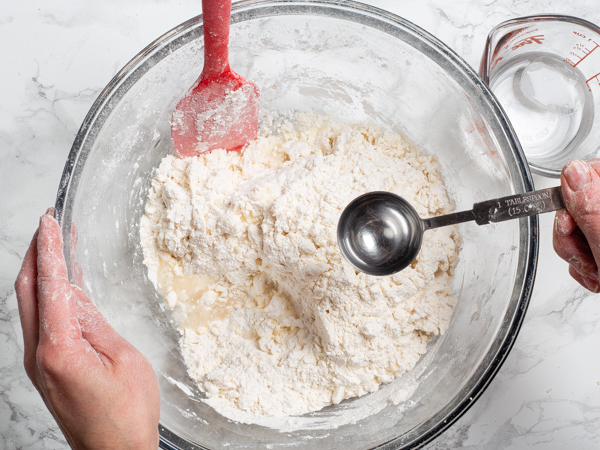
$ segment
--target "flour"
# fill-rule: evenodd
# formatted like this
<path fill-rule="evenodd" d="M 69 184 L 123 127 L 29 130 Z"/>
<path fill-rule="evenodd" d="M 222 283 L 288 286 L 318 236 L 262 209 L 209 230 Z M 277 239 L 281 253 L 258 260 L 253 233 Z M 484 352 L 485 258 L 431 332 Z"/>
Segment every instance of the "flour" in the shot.
<path fill-rule="evenodd" d="M 234 91 L 227 93 L 222 101 L 215 104 L 213 108 L 198 114 L 195 121 L 198 136 L 202 136 L 205 123 L 209 121 L 213 124 L 211 130 L 218 136 L 222 136 L 226 132 L 232 129 L 235 124 L 238 123 L 243 112 L 254 93 L 253 87 L 249 83 Z"/>
<path fill-rule="evenodd" d="M 220 411 L 240 411 L 260 416 L 299 415 L 371 392 L 410 369 L 425 352 L 430 338 L 446 330 L 452 314 L 451 277 L 457 260 L 459 237 L 455 226 L 427 231 L 417 262 L 396 275 L 375 278 L 356 271 L 341 257 L 336 240 L 337 221 L 344 207 L 357 196 L 373 190 L 391 191 L 407 199 L 423 218 L 452 211 L 435 158 L 421 155 L 398 135 L 367 125 L 338 125 L 308 112 L 290 118 L 273 117 L 263 120 L 259 137 L 238 153 L 216 150 L 198 157 L 180 159 L 168 155 L 161 163 L 153 182 L 141 226 L 141 240 L 149 276 L 163 296 L 180 332 L 180 345 L 190 375 L 207 395 L 207 402 Z"/>
<path fill-rule="evenodd" d="M 185 120 L 186 115 L 185 108 L 175 110 L 171 119 L 172 132 L 184 136 L 191 133 L 197 137 L 194 150 L 200 155 L 211 148 L 203 139 L 207 139 L 218 142 L 229 133 L 239 133 L 240 125 L 253 116 L 249 112 L 248 107 L 252 107 L 257 100 L 254 86 L 250 84 L 244 84 L 238 89 L 224 93 L 223 99 L 219 97 L 210 99 L 211 88 L 204 89 L 203 95 L 196 99 L 197 103 L 204 106 L 196 111 L 196 107 L 190 106 L 188 107 L 195 112 L 195 117 L 190 121 Z"/>

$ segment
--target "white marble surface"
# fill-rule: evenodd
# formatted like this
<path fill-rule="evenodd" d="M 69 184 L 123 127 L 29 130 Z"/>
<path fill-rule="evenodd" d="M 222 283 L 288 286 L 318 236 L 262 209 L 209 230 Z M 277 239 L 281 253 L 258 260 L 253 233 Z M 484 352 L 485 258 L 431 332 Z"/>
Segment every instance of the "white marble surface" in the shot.
<path fill-rule="evenodd" d="M 13 283 L 40 214 L 53 204 L 63 166 L 79 125 L 99 92 L 122 66 L 149 42 L 200 11 L 200 0 L 50 0 L 29 0 L 25 2 L 4 2 L 0 12 L 0 174 L 2 185 L 0 200 L 0 393 L 0 449 L 66 449 L 66 442 L 25 374 L 22 364 L 23 344 Z M 554 255 L 551 243 L 552 214 L 541 217 L 540 258 L 537 280 L 526 320 L 513 349 L 497 377 L 478 402 L 442 436 L 428 446 L 429 450 L 453 448 L 478 449 L 600 449 L 600 297 L 589 294 L 567 277 L 567 266 Z M 419 0 L 374 0 L 369 3 L 407 18 L 447 43 L 472 66 L 477 68 L 487 32 L 496 24 L 508 18 L 538 13 L 566 13 L 600 24 L 599 0 Z M 536 177 L 536 188 L 550 186 L 556 182 Z"/>

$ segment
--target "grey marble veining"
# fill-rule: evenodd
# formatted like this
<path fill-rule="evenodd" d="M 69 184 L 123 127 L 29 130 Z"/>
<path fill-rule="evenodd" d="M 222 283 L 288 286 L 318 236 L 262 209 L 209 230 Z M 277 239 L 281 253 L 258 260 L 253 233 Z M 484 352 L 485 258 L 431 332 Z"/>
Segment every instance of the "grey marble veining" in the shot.
<path fill-rule="evenodd" d="M 0 422 L 0 449 L 63 449 L 68 447 L 60 431 L 26 376 L 22 364 L 23 344 L 13 283 L 40 215 L 54 202 L 60 176 L 74 136 L 95 98 L 116 72 L 143 47 L 169 29 L 200 12 L 200 2 L 180 0 L 108 0 L 97 2 L 78 0 L 9 2 L 0 9 L 0 81 L 0 177 L 3 189 L 0 198 Z M 551 241 L 552 215 L 541 216 L 540 257 L 536 284 L 527 317 L 516 344 L 496 378 L 475 405 L 445 433 L 426 448 L 433 450 L 454 448 L 475 449 L 600 449 L 600 299 L 579 287 L 567 276 L 567 266 L 553 253 Z M 425 0 L 418 2 L 403 0 L 373 0 L 368 3 L 407 18 L 449 45 L 471 65 L 477 69 L 488 30 L 498 23 L 509 18 L 539 13 L 565 13 L 600 24 L 600 8 L 597 0 L 533 0 L 529 1 L 499 0 Z M 535 178 L 537 188 L 554 186 L 557 181 Z"/>

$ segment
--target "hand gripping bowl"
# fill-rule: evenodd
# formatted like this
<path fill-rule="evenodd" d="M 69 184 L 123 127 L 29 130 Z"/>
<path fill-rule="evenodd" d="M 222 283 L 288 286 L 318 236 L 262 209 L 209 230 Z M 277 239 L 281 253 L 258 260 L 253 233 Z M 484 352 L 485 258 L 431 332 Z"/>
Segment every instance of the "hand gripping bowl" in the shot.
<path fill-rule="evenodd" d="M 461 416 L 483 392 L 508 354 L 522 322 L 531 292 L 537 259 L 537 221 L 535 217 L 482 227 L 469 223 L 460 226 L 463 242 L 453 288 L 458 301 L 448 333 L 431 341 L 429 351 L 411 372 L 381 387 L 379 391 L 288 421 L 287 428 L 232 422 L 201 401 L 203 395 L 188 377 L 177 344 L 178 335 L 146 274 L 139 242 L 139 223 L 154 170 L 161 159 L 172 151 L 169 120 L 173 109 L 202 68 L 202 17 L 196 17 L 173 29 L 148 46 L 119 72 L 97 99 L 81 127 L 67 161 L 56 201 L 56 215 L 62 226 L 71 282 L 81 284 L 115 328 L 150 359 L 160 379 L 162 399 L 160 426 L 162 447 L 171 449 L 260 448 L 418 448 L 436 437 Z M 238 73 L 256 82 L 261 90 L 261 110 L 312 110 L 332 116 L 335 121 L 370 122 L 399 131 L 426 152 L 438 156 L 449 192 L 459 210 L 471 208 L 475 202 L 533 189 L 528 168 L 511 127 L 493 95 L 471 68 L 440 41 L 398 16 L 351 1 L 309 1 L 246 1 L 234 4 L 231 19 L 231 65 Z"/>

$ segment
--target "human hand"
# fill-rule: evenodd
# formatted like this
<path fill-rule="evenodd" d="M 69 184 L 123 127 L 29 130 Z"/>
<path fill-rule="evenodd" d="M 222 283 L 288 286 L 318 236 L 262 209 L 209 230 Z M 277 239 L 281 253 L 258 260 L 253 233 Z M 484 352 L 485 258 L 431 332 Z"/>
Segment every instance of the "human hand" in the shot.
<path fill-rule="evenodd" d="M 595 293 L 600 292 L 600 277 L 599 273 L 600 257 L 600 159 L 595 159 L 587 162 L 576 160 L 566 165 L 561 174 L 561 183 L 563 195 L 567 210 L 557 211 L 553 233 L 553 243 L 556 254 L 569 263 L 569 273 L 576 281 L 589 290 Z"/>
<path fill-rule="evenodd" d="M 15 285 L 24 340 L 24 363 L 27 374 L 40 394 L 73 449 L 157 449 L 159 444 L 158 429 L 160 398 L 157 378 L 148 360 L 113 329 L 97 308 L 82 290 L 68 282 L 61 230 L 55 219 L 47 213 L 40 220 L 40 225 L 31 242 Z"/>

